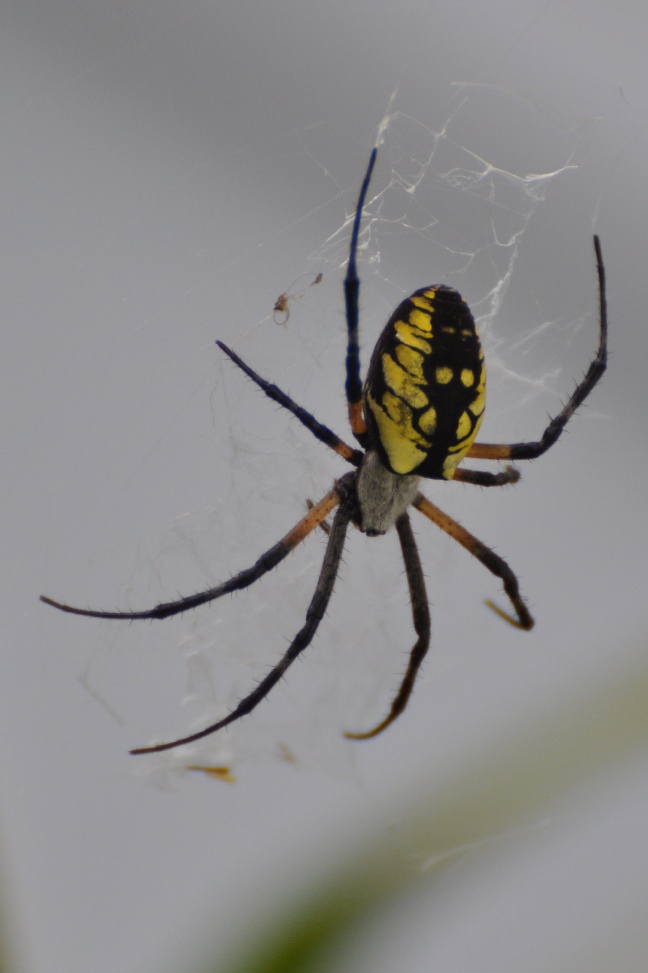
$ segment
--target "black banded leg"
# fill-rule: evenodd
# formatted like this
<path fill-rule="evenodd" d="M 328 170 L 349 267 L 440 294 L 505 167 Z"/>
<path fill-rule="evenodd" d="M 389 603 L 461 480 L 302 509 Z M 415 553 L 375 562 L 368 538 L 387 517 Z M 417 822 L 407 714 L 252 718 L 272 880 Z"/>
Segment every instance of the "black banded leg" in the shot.
<path fill-rule="evenodd" d="M 223 584 L 169 603 L 161 603 L 152 609 L 138 612 L 108 612 L 77 608 L 56 601 L 46 596 L 41 596 L 42 601 L 64 612 L 93 617 L 111 619 L 162 619 L 191 609 L 220 597 L 225 594 L 248 587 L 277 565 L 322 522 L 341 501 L 335 488 L 309 510 L 308 514 L 281 540 L 261 556 L 253 566 L 242 571 Z"/>
<path fill-rule="evenodd" d="M 362 385 L 360 377 L 360 363 L 358 330 L 359 310 L 359 291 L 360 285 L 356 265 L 356 258 L 360 228 L 365 201 L 377 155 L 377 147 L 373 147 L 367 168 L 361 187 L 356 207 L 350 245 L 347 272 L 344 282 L 344 290 L 348 338 L 346 368 L 346 384 L 345 389 L 349 412 L 349 421 L 353 434 L 363 447 L 368 447 L 367 429 L 362 413 Z"/>
<path fill-rule="evenodd" d="M 182 738 L 166 743 L 140 748 L 130 751 L 134 755 L 158 752 L 196 741 L 221 729 L 249 713 L 265 698 L 273 687 L 282 677 L 290 665 L 311 642 L 322 619 L 333 591 L 343 550 L 350 514 L 344 505 L 337 510 L 333 523 L 317 585 L 306 614 L 306 623 L 296 636 L 281 660 L 249 695 L 245 697 L 229 715 L 204 729 Z"/>
<path fill-rule="evenodd" d="M 478 471 L 465 469 L 461 467 L 457 468 L 453 476 L 453 480 L 486 487 L 495 486 L 502 486 L 516 483 L 520 480 L 521 475 L 517 469 L 511 466 L 507 466 L 504 471 L 496 473 L 492 473 L 485 471 Z"/>
<path fill-rule="evenodd" d="M 430 641 L 431 623 L 423 572 L 418 550 L 412 530 L 409 516 L 406 512 L 396 522 L 410 593 L 414 626 L 418 638 L 411 652 L 408 667 L 398 692 L 392 703 L 388 716 L 372 730 L 358 733 L 346 732 L 345 737 L 358 740 L 375 737 L 394 721 L 405 709 L 411 695 L 420 666 L 428 650 Z"/>
<path fill-rule="evenodd" d="M 520 594 L 517 578 L 506 562 L 498 555 L 422 495 L 418 494 L 413 504 L 423 514 L 477 558 L 489 571 L 502 580 L 504 589 L 512 604 L 517 617 L 509 615 L 489 600 L 485 603 L 502 618 L 515 627 L 528 630 L 534 626 L 534 620 Z"/>
<path fill-rule="evenodd" d="M 592 361 L 583 379 L 577 386 L 570 398 L 558 415 L 551 420 L 539 441 L 510 444 L 473 444 L 467 455 L 473 458 L 497 460 L 523 460 L 534 459 L 541 455 L 555 444 L 571 417 L 591 392 L 601 378 L 607 367 L 607 341 L 608 325 L 605 271 L 599 237 L 595 235 L 593 239 L 595 251 L 599 289 L 599 344 L 596 355 Z"/>
<path fill-rule="evenodd" d="M 222 342 L 218 340 L 216 343 L 244 373 L 254 381 L 269 398 L 288 410 L 320 441 L 336 452 L 354 466 L 358 467 L 362 458 L 362 452 L 354 449 L 345 443 L 328 427 L 316 420 L 314 416 L 298 404 L 276 386 L 264 379 L 249 366 L 231 349 Z"/>

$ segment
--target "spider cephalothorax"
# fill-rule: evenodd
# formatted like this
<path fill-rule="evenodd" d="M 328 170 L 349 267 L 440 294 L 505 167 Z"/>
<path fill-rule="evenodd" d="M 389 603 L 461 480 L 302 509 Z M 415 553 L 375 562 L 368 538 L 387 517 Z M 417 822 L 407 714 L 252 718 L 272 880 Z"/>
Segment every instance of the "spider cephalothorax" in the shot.
<path fill-rule="evenodd" d="M 445 479 L 486 486 L 499 486 L 517 482 L 519 474 L 512 465 L 497 473 L 465 469 L 460 465 L 465 457 L 497 461 L 533 459 L 543 454 L 556 442 L 570 418 L 601 378 L 607 362 L 607 314 L 604 267 L 598 236 L 594 240 L 598 279 L 600 329 L 598 350 L 584 377 L 562 410 L 551 420 L 538 441 L 509 444 L 481 444 L 475 442 L 485 406 L 485 364 L 473 316 L 457 291 L 445 285 L 431 285 L 415 292 L 398 306 L 376 343 L 363 388 L 361 381 L 358 336 L 359 279 L 356 268 L 358 238 L 365 199 L 378 152 L 373 148 L 356 207 L 344 288 L 348 334 L 346 392 L 351 430 L 362 449 L 352 448 L 274 385 L 262 378 L 220 340 L 217 345 L 273 400 L 287 409 L 318 439 L 356 468 L 342 476 L 318 504 L 309 504 L 309 510 L 299 523 L 252 566 L 214 588 L 139 612 L 107 612 L 75 608 L 42 596 L 43 601 L 67 613 L 113 619 L 163 619 L 249 586 L 277 565 L 335 510 L 320 575 L 302 627 L 279 662 L 228 716 L 187 737 L 130 751 L 135 754 L 161 751 L 203 738 L 251 712 L 281 678 L 289 666 L 311 642 L 332 595 L 349 522 L 371 537 L 384 534 L 393 526 L 398 533 L 411 599 L 414 626 L 417 636 L 403 680 L 386 717 L 368 732 L 344 734 L 358 740 L 378 735 L 405 709 L 430 639 L 430 615 L 421 562 L 407 511 L 412 506 L 461 544 L 501 581 L 515 613 L 511 615 L 487 601 L 497 614 L 518 628 L 529 630 L 535 624 L 520 593 L 517 579 L 505 561 L 420 493 L 420 479 Z"/>

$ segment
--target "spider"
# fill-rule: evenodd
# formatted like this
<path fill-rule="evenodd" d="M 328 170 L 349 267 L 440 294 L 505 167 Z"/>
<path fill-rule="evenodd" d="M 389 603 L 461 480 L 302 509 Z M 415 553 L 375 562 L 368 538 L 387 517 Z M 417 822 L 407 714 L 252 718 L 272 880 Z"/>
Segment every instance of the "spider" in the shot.
<path fill-rule="evenodd" d="M 607 308 L 604 264 L 598 235 L 593 237 L 598 281 L 599 319 L 599 348 L 580 384 L 537 441 L 508 444 L 475 443 L 485 406 L 485 362 L 472 313 L 457 291 L 443 284 L 420 288 L 398 306 L 387 323 L 373 351 L 364 385 L 361 381 L 358 330 L 360 282 L 355 264 L 364 205 L 378 151 L 373 147 L 355 209 L 344 290 L 348 336 L 345 386 L 351 430 L 361 449 L 351 447 L 275 385 L 266 381 L 220 340 L 215 343 L 271 399 L 293 414 L 314 436 L 354 467 L 335 481 L 331 490 L 281 539 L 252 565 L 218 586 L 143 611 L 115 612 L 80 609 L 41 595 L 42 601 L 64 612 L 106 619 L 163 619 L 248 587 L 274 568 L 335 511 L 317 584 L 306 613 L 306 621 L 278 663 L 227 716 L 196 732 L 173 741 L 134 749 L 132 755 L 157 752 L 188 744 L 216 732 L 254 710 L 313 639 L 332 595 L 349 523 L 371 538 L 396 527 L 408 582 L 416 638 L 401 685 L 384 720 L 365 732 L 346 732 L 345 737 L 358 740 L 377 736 L 403 712 L 412 692 L 416 676 L 429 647 L 431 623 L 422 567 L 408 512 L 411 506 L 459 543 L 501 581 L 514 611 L 511 615 L 488 600 L 487 605 L 511 625 L 528 631 L 535 623 L 521 595 L 516 576 L 504 560 L 419 492 L 420 478 L 457 481 L 487 487 L 517 483 L 521 474 L 511 465 L 496 473 L 466 469 L 461 464 L 465 457 L 487 460 L 532 460 L 554 446 L 572 415 L 600 380 L 607 364 Z"/>

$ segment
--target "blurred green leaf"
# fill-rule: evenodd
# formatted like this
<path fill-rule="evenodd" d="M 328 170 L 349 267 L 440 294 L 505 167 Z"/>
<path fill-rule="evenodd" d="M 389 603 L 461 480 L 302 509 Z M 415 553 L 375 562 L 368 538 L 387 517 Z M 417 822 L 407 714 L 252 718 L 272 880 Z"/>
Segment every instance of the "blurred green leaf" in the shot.
<path fill-rule="evenodd" d="M 566 705 L 560 710 L 516 734 L 516 740 L 495 750 L 489 758 L 459 772 L 451 782 L 418 800 L 412 812 L 376 846 L 362 848 L 352 862 L 326 879 L 319 878 L 316 892 L 298 894 L 279 911 L 273 902 L 270 936 L 268 920 L 263 922 L 264 931 L 250 932 L 247 945 L 229 966 L 206 965 L 205 971 L 224 973 L 302 973 L 330 968 L 325 959 L 376 909 L 420 883 L 438 881 L 444 870 L 438 867 L 476 844 L 490 841 L 526 824 L 578 788 L 613 768 L 648 743 L 648 666 L 629 675 L 603 691 Z"/>

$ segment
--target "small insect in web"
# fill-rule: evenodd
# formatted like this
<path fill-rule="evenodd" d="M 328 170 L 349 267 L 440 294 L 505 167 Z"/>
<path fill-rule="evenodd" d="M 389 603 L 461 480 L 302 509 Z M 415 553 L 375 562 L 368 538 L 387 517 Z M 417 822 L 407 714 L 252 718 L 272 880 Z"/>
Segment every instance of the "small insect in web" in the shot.
<path fill-rule="evenodd" d="M 230 783 L 235 783 L 237 779 L 232 773 L 230 767 L 226 766 L 190 765 L 189 765 L 184 769 L 191 771 L 201 772 L 213 779 L 219 780 Z"/>
<path fill-rule="evenodd" d="M 290 304 L 295 301 L 300 300 L 305 296 L 305 291 L 297 294 L 291 294 L 290 289 L 302 278 L 298 277 L 290 286 L 288 290 L 279 295 L 273 309 L 273 315 L 275 323 L 284 326 L 287 324 L 290 316 Z M 309 288 L 319 284 L 323 279 L 323 274 L 319 272 L 309 286 Z"/>
<path fill-rule="evenodd" d="M 464 458 L 499 461 L 536 459 L 550 449 L 605 371 L 607 360 L 607 307 L 604 264 L 598 236 L 593 237 L 598 279 L 599 335 L 598 349 L 581 382 L 538 440 L 508 444 L 479 443 L 475 441 L 484 414 L 486 381 L 484 358 L 472 313 L 457 291 L 445 284 L 421 287 L 397 307 L 380 336 L 371 357 L 365 381 L 361 382 L 358 327 L 360 283 L 355 263 L 364 204 L 378 153 L 373 147 L 354 214 L 344 291 L 347 329 L 346 396 L 351 430 L 361 449 L 353 448 L 276 386 L 263 378 L 220 340 L 216 344 L 272 400 L 293 414 L 315 437 L 354 468 L 336 480 L 332 489 L 281 539 L 251 566 L 213 588 L 139 612 L 82 610 L 41 595 L 44 602 L 66 613 L 108 619 L 162 619 L 194 608 L 251 585 L 275 567 L 335 511 L 317 584 L 306 613 L 306 621 L 276 665 L 227 716 L 185 737 L 130 751 L 134 754 L 158 752 L 196 741 L 229 725 L 254 710 L 313 639 L 331 598 L 350 522 L 370 538 L 384 534 L 394 526 L 398 534 L 410 595 L 416 638 L 401 685 L 384 720 L 365 732 L 346 732 L 348 738 L 358 740 L 377 736 L 405 710 L 430 640 L 430 613 L 421 563 L 408 512 L 412 507 L 453 538 L 500 580 L 514 612 L 510 614 L 488 601 L 488 605 L 502 618 L 519 629 L 530 630 L 535 623 L 520 593 L 517 577 L 503 559 L 419 492 L 422 479 L 450 480 L 492 488 L 518 482 L 521 474 L 510 464 L 497 473 L 463 468 Z"/>

